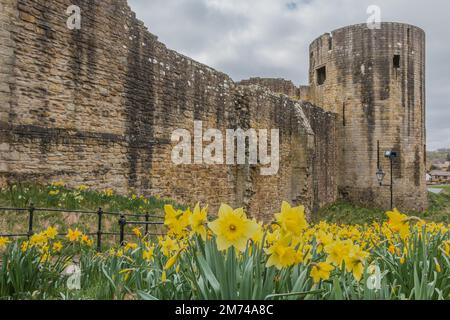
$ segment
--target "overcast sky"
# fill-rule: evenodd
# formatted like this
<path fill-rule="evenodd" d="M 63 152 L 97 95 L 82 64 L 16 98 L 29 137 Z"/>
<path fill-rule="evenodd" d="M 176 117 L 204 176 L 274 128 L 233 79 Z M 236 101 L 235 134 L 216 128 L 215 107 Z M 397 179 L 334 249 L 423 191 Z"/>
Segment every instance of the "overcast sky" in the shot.
<path fill-rule="evenodd" d="M 168 47 L 230 75 L 236 81 L 254 76 L 267 77 L 279 77 L 291 80 L 298 85 L 308 83 L 308 49 L 310 42 L 322 34 L 343 26 L 365 22 L 368 17 L 366 11 L 369 5 L 375 4 L 381 8 L 382 21 L 406 22 L 423 28 L 427 34 L 427 115 L 428 149 L 432 150 L 450 146 L 450 2 L 446 0 L 425 1 L 421 0 L 149 0 L 128 0 L 131 7 L 152 33 L 156 34 Z"/>

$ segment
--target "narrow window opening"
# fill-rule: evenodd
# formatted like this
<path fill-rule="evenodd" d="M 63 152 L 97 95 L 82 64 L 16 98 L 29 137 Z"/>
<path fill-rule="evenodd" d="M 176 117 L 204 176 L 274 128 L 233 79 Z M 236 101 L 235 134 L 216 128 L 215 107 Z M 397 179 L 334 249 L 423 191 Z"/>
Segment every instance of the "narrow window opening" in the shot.
<path fill-rule="evenodd" d="M 393 62 L 394 68 L 399 69 L 400 67 L 400 55 L 394 55 Z"/>
<path fill-rule="evenodd" d="M 381 168 L 380 157 L 380 142 L 381 141 L 377 140 L 377 168 L 379 169 Z"/>
<path fill-rule="evenodd" d="M 333 38 L 331 37 L 329 37 L 328 42 L 328 49 L 329 51 L 333 50 Z"/>
<path fill-rule="evenodd" d="M 343 125 L 345 128 L 346 124 L 346 104 L 344 101 L 343 106 Z"/>
<path fill-rule="evenodd" d="M 326 67 L 324 66 L 316 70 L 317 74 L 317 84 L 319 85 L 323 85 L 325 83 L 326 79 Z"/>

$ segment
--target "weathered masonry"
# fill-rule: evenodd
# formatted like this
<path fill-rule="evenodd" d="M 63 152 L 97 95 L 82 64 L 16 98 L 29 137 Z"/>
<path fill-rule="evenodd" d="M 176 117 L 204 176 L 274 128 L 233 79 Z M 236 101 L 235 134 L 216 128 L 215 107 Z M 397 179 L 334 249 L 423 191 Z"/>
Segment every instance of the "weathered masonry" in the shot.
<path fill-rule="evenodd" d="M 0 27 L 0 183 L 18 179 L 45 181 L 61 179 L 71 186 L 85 184 L 97 189 L 112 188 L 120 193 L 156 194 L 186 203 L 199 201 L 210 204 L 213 211 L 221 201 L 244 207 L 254 216 L 269 219 L 283 200 L 304 204 L 311 212 L 344 196 L 352 201 L 385 205 L 386 190 L 376 185 L 377 141 L 382 141 L 382 148 L 398 148 L 401 154 L 395 175 L 399 185 L 396 201 L 404 208 L 426 208 L 426 192 L 424 186 L 424 33 L 417 28 L 399 24 L 384 24 L 380 31 L 366 31 L 364 26 L 345 28 L 333 34 L 333 45 L 329 47 L 329 36 L 320 37 L 311 47 L 311 86 L 297 88 L 287 81 L 255 78 L 243 83 L 235 83 L 230 77 L 167 48 L 137 19 L 125 0 L 92 1 L 88 0 L 1 0 Z M 280 170 L 276 176 L 261 176 L 258 166 L 197 165 L 177 166 L 171 163 L 171 133 L 178 128 L 193 130 L 194 120 L 201 120 L 206 128 L 231 129 L 280 129 Z M 66 10 L 71 5 L 80 6 L 82 15 L 81 30 L 68 30 Z M 318 82 L 315 75 L 326 77 Z"/>
<path fill-rule="evenodd" d="M 425 90 L 425 31 L 411 25 L 396 23 L 383 23 L 381 29 L 369 30 L 365 24 L 342 28 L 316 39 L 310 46 L 310 98 L 311 102 L 338 115 L 337 129 L 338 177 L 340 195 L 354 202 L 374 203 L 382 207 L 389 203 L 389 188 L 379 186 L 374 175 L 379 165 L 389 174 L 389 161 L 383 157 L 384 150 L 393 150 L 399 153 L 399 157 L 395 160 L 393 173 L 395 186 L 394 201 L 396 206 L 420 211 L 427 208 L 426 173 Z"/>

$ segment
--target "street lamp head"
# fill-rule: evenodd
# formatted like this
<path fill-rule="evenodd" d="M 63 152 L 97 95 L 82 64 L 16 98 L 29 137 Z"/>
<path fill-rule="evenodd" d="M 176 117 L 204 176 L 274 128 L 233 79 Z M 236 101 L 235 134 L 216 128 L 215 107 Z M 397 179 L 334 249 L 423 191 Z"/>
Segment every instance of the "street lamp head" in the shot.
<path fill-rule="evenodd" d="M 390 150 L 385 152 L 385 157 L 388 158 L 392 159 L 398 157 L 398 153 L 394 151 Z"/>
<path fill-rule="evenodd" d="M 379 168 L 376 174 L 378 181 L 380 185 L 381 186 L 383 182 L 385 175 L 386 175 L 381 168 Z"/>

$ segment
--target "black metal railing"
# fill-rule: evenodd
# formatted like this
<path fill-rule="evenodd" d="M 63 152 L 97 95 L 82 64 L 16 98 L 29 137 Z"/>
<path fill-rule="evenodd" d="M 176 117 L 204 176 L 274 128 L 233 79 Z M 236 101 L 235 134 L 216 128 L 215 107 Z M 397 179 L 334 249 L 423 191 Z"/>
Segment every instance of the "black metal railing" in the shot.
<path fill-rule="evenodd" d="M 154 236 L 163 235 L 166 233 L 150 233 L 149 226 L 162 226 L 165 224 L 161 221 L 151 221 L 151 219 L 164 219 L 163 216 L 148 213 L 142 214 L 136 214 L 116 212 L 105 212 L 101 207 L 96 211 L 75 210 L 61 209 L 37 208 L 32 204 L 27 208 L 16 208 L 0 207 L 0 213 L 10 211 L 23 212 L 28 214 L 28 228 L 27 233 L 5 234 L 0 234 L 0 237 L 7 237 L 11 238 L 20 237 L 26 237 L 30 238 L 34 233 L 35 216 L 40 212 L 49 212 L 69 214 L 90 215 L 97 215 L 97 231 L 93 233 L 85 233 L 89 236 L 96 236 L 97 241 L 96 246 L 98 251 L 101 251 L 102 245 L 102 240 L 103 236 L 119 236 L 120 241 L 119 244 L 124 245 L 125 236 L 133 235 L 133 233 L 126 233 L 125 229 L 127 225 L 138 225 L 145 226 L 145 236 Z M 109 216 L 118 217 L 119 232 L 107 232 L 103 230 L 103 221 L 105 216 Z M 133 221 L 128 221 L 126 217 L 136 219 Z M 142 217 L 145 221 L 139 221 Z"/>

